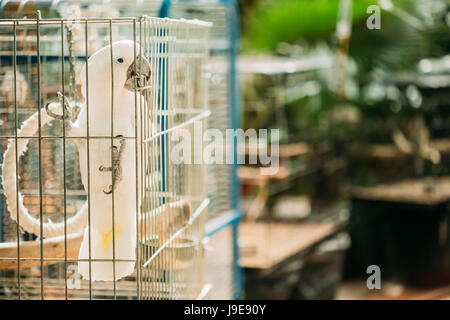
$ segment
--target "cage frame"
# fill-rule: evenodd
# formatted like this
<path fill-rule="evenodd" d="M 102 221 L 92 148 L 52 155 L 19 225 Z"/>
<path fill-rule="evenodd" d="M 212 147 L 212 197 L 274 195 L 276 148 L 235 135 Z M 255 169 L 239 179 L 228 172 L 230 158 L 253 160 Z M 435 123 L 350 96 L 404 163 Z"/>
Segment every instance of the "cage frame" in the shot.
<path fill-rule="evenodd" d="M 158 18 L 143 16 L 139 17 L 95 18 L 70 19 L 64 18 L 50 18 L 42 19 L 39 10 L 35 19 L 27 18 L 14 18 L 0 19 L 0 26 L 11 26 L 13 31 L 13 44 L 14 96 L 14 136 L 1 136 L 1 139 L 14 140 L 16 211 L 19 203 L 18 170 L 19 157 L 18 150 L 18 142 L 17 91 L 17 27 L 27 25 L 36 26 L 37 64 L 37 77 L 38 95 L 37 108 L 38 126 L 39 162 L 39 234 L 43 234 L 44 228 L 42 208 L 43 202 L 42 170 L 41 166 L 42 160 L 41 143 L 46 138 L 41 135 L 42 128 L 43 98 L 41 92 L 41 65 L 40 26 L 45 25 L 60 25 L 61 35 L 61 71 L 63 75 L 61 79 L 62 97 L 65 98 L 64 61 L 64 25 L 68 23 L 78 23 L 84 25 L 84 31 L 86 80 L 88 83 L 88 42 L 87 29 L 89 24 L 109 24 L 109 37 L 111 69 L 113 71 L 112 46 L 112 23 L 131 23 L 133 28 L 134 58 L 137 58 L 137 43 L 142 44 L 142 23 L 150 19 L 158 20 L 162 23 L 170 22 L 190 24 L 207 28 L 211 27 L 211 23 L 200 21 L 190 21 L 182 19 Z M 64 180 L 63 189 L 64 207 L 63 211 L 64 219 L 64 258 L 45 258 L 43 253 L 45 245 L 53 246 L 54 236 L 47 239 L 40 237 L 33 245 L 32 241 L 21 242 L 19 235 L 19 215 L 17 211 L 17 254 L 16 258 L 0 257 L 0 264 L 10 261 L 17 262 L 18 299 L 21 299 L 21 281 L 20 277 L 21 261 L 36 262 L 40 264 L 41 272 L 40 277 L 41 299 L 44 299 L 44 281 L 43 268 L 45 262 L 59 261 L 64 263 L 67 268 L 67 262 L 79 262 L 83 260 L 69 258 L 68 251 L 68 239 L 73 243 L 81 240 L 80 235 L 67 234 L 66 189 L 66 153 L 65 149 L 66 141 L 66 124 L 63 120 L 63 132 L 61 138 L 63 142 L 63 164 Z M 140 269 L 147 266 L 162 250 L 169 247 L 171 242 L 183 233 L 203 211 L 209 205 L 209 200 L 205 198 L 191 216 L 190 212 L 192 209 L 189 204 L 163 202 L 161 206 L 157 207 L 149 213 L 150 217 L 154 214 L 160 220 L 160 224 L 171 223 L 170 219 L 164 219 L 162 213 L 173 209 L 180 204 L 184 210 L 189 210 L 189 217 L 181 217 L 185 220 L 181 227 L 141 266 L 139 254 L 140 233 L 139 228 L 142 219 L 141 208 L 139 208 L 139 189 L 142 186 L 138 184 L 139 157 L 136 157 L 136 246 L 136 290 L 137 298 L 140 299 Z M 134 137 L 124 137 L 124 139 L 134 139 L 137 153 L 139 143 L 149 143 L 142 140 L 142 133 L 138 133 L 138 97 L 137 93 L 140 89 L 134 88 L 135 128 Z M 24 258 L 20 256 L 21 247 L 25 242 L 31 246 L 39 243 L 40 253 L 40 258 Z M 87 132 L 85 137 L 74 137 L 78 139 L 86 139 L 88 146 L 88 168 L 89 166 L 89 139 L 96 138 L 111 139 L 111 148 L 117 137 L 113 136 L 114 128 L 113 106 L 111 113 L 111 137 L 94 137 L 89 135 L 89 118 L 87 114 Z M 185 122 L 186 125 L 210 116 L 210 111 L 205 111 L 199 115 Z M 115 244 L 114 235 L 114 186 L 112 192 L 113 209 L 112 218 L 112 234 L 113 252 Z M 164 136 L 173 131 L 173 128 L 162 129 L 154 138 Z M 65 288 L 65 298 L 68 299 L 67 272 L 64 276 Z M 90 273 L 89 286 L 89 298 L 92 299 L 92 276 Z M 90 204 L 88 195 L 87 199 L 88 213 L 88 225 L 90 229 Z M 114 89 L 113 73 L 111 73 L 111 82 L 112 86 L 111 101 L 113 101 Z M 87 192 L 90 196 L 90 175 L 88 170 Z M 113 269 L 116 262 L 127 261 L 115 257 L 113 253 Z M 113 280 L 114 300 L 116 297 L 116 279 Z M 86 109 L 89 109 L 89 94 L 86 94 Z M 66 118 L 66 109 L 62 107 L 62 119 Z M 97 260 L 103 260 L 89 258 L 89 264 Z M 139 26 L 140 41 L 138 41 L 137 27 Z M 11 249 L 0 245 L 0 250 Z M 162 89 L 163 93 L 168 89 Z M 91 239 L 89 233 L 89 245 Z M 75 235 L 69 239 L 69 235 Z"/>

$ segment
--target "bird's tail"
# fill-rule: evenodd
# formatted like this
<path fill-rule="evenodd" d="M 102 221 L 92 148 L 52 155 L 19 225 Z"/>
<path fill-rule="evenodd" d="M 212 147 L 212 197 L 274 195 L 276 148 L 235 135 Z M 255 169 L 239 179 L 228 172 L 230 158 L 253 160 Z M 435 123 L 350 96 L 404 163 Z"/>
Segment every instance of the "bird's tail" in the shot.
<path fill-rule="evenodd" d="M 41 128 L 55 118 L 50 117 L 45 109 L 41 109 L 24 122 L 21 127 L 17 132 L 17 137 L 22 139 L 10 139 L 8 146 L 4 154 L 4 160 L 2 168 L 4 192 L 8 209 L 10 213 L 11 218 L 19 223 L 22 228 L 29 233 L 33 233 L 41 237 L 54 237 L 81 232 L 86 225 L 87 217 L 87 204 L 85 203 L 73 217 L 67 219 L 66 222 L 53 223 L 50 221 L 43 223 L 42 228 L 43 235 L 41 235 L 41 229 L 40 220 L 32 217 L 23 203 L 23 197 L 17 189 L 18 181 L 16 163 L 21 156 L 27 149 L 28 137 L 34 136 L 40 121 Z M 56 108 L 61 103 L 52 103 L 47 106 L 51 110 Z"/>
<path fill-rule="evenodd" d="M 111 232 L 102 233 L 91 227 L 92 232 L 89 235 L 89 227 L 86 228 L 83 240 L 80 249 L 79 256 L 78 271 L 84 279 L 95 281 L 114 281 L 130 275 L 133 273 L 135 267 L 136 233 L 132 231 L 133 226 L 124 230 L 116 229 L 114 240 Z"/>

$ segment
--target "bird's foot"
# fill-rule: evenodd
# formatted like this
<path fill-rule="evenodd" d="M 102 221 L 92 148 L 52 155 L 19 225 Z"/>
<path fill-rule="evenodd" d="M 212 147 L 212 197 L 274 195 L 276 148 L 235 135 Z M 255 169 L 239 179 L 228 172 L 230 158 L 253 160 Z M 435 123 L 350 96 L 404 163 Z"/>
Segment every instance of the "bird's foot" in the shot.
<path fill-rule="evenodd" d="M 121 163 L 123 152 L 125 148 L 125 139 L 123 138 L 120 141 L 120 145 L 119 150 L 116 146 L 112 146 L 112 166 L 108 167 L 100 166 L 99 171 L 103 172 L 108 171 L 112 171 L 112 183 L 107 190 L 102 190 L 106 194 L 110 194 L 114 191 L 115 187 L 122 179 L 122 168 Z M 124 137 L 121 134 L 115 137 L 117 138 Z"/>
<path fill-rule="evenodd" d="M 114 186 L 110 185 L 107 190 L 103 190 L 103 193 L 108 195 L 112 193 L 113 191 L 113 187 Z"/>

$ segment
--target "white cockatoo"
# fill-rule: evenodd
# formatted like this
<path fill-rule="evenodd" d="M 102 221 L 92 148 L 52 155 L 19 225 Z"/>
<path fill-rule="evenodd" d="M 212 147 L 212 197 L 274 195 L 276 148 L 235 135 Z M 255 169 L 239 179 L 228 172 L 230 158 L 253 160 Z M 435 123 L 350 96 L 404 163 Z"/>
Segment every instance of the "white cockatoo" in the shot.
<path fill-rule="evenodd" d="M 24 121 L 16 135 L 21 139 L 10 139 L 3 158 L 2 173 L 4 192 L 11 218 L 17 221 L 23 229 L 44 239 L 44 243 L 51 243 L 52 249 L 61 248 L 62 239 L 67 235 L 67 252 L 78 253 L 79 260 L 78 269 L 83 278 L 95 281 L 110 281 L 119 279 L 129 275 L 134 271 L 136 250 L 136 219 L 153 222 L 151 237 L 159 237 L 191 221 L 192 208 L 189 201 L 185 199 L 165 204 L 149 211 L 149 204 L 135 202 L 141 198 L 136 189 L 141 185 L 135 170 L 140 171 L 140 154 L 136 147 L 135 133 L 140 131 L 139 111 L 135 118 L 136 101 L 142 101 L 139 106 L 146 102 L 141 95 L 151 75 L 151 68 L 148 62 L 143 56 L 140 46 L 131 41 L 120 41 L 101 49 L 91 56 L 88 61 L 88 75 L 84 66 L 81 71 L 81 90 L 86 102 L 77 104 L 80 110 L 74 123 L 70 101 L 60 93 L 58 102 L 50 102 L 43 108 Z M 45 125 L 56 119 L 63 120 L 63 106 L 69 111 L 67 136 L 77 144 L 82 182 L 88 194 L 88 201 L 71 217 L 59 222 L 46 221 L 42 225 L 40 220 L 31 216 L 23 202 L 23 197 L 17 189 L 16 161 L 27 149 L 29 137 L 35 135 L 38 125 Z M 145 128 L 153 133 L 155 128 Z M 137 206 L 143 212 L 138 215 Z M 32 244 L 38 248 L 42 243 Z M 160 179 L 159 174 L 151 179 Z M 86 136 L 90 137 L 88 143 Z"/>
<path fill-rule="evenodd" d="M 88 61 L 88 83 L 86 79 L 86 68 L 83 68 L 80 76 L 82 93 L 86 100 L 75 123 L 70 130 L 70 137 L 86 137 L 87 112 L 89 120 L 89 179 L 90 228 L 86 227 L 78 258 L 86 260 L 78 262 L 78 270 L 84 279 L 91 279 L 95 281 L 108 281 L 117 280 L 131 274 L 135 266 L 136 236 L 136 159 L 139 150 L 135 150 L 135 139 L 128 139 L 135 136 L 136 129 L 135 108 L 135 87 L 144 84 L 142 77 L 150 78 L 150 65 L 143 56 L 140 47 L 137 43 L 135 59 L 135 45 L 133 41 L 123 40 L 112 44 L 113 77 L 111 77 L 111 46 L 104 47 L 91 56 Z M 88 142 L 84 139 L 77 139 L 77 145 L 79 150 L 80 166 L 82 182 L 86 190 L 88 189 Z M 113 128 L 111 128 L 111 115 L 113 111 Z M 113 148 L 111 144 L 110 136 L 114 137 Z M 140 80 L 136 81 L 136 75 L 141 76 Z M 88 258 L 92 259 L 90 269 Z M 113 268 L 113 255 L 116 261 Z M 141 93 L 137 90 L 138 100 Z"/>

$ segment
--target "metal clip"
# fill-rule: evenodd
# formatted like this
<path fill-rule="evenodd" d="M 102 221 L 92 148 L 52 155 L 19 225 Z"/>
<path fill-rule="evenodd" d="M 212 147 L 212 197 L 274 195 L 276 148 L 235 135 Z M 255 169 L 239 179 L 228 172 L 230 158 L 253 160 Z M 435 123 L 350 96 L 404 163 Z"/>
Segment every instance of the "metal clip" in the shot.
<path fill-rule="evenodd" d="M 139 91 L 143 91 L 152 88 L 151 84 L 145 84 L 149 81 L 147 81 L 147 76 L 144 75 L 146 74 L 142 74 L 138 72 L 136 72 L 134 77 L 133 78 L 134 82 L 135 81 L 136 90 Z"/>

